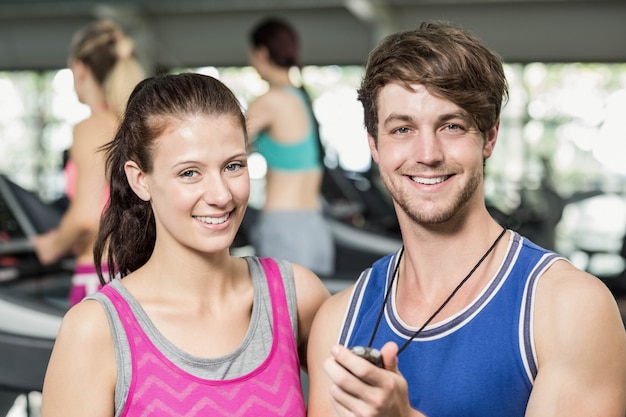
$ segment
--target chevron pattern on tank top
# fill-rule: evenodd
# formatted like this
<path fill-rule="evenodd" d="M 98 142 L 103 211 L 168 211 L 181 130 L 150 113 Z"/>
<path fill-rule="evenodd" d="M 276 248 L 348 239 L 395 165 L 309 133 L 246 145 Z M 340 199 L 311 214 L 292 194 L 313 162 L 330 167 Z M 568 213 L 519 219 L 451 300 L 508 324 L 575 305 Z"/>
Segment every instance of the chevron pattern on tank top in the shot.
<path fill-rule="evenodd" d="M 183 372 L 177 368 L 168 360 L 150 349 L 139 348 L 147 342 L 140 336 L 135 336 L 133 345 L 140 350 L 144 350 L 144 354 L 138 358 L 137 368 L 132 371 L 137 377 L 136 381 L 142 381 L 131 395 L 131 400 L 126 409 L 133 410 L 144 410 L 140 416 L 169 416 L 173 417 L 220 416 L 292 416 L 289 411 L 301 398 L 298 362 L 287 343 L 278 343 L 264 364 L 248 376 L 230 381 L 206 381 Z M 285 326 L 279 326 L 280 340 L 285 338 Z"/>
<path fill-rule="evenodd" d="M 212 416 L 247 417 L 274 416 L 305 417 L 305 408 L 300 382 L 300 366 L 280 274 L 275 278 L 266 270 L 273 308 L 273 342 L 269 355 L 260 366 L 248 374 L 238 378 L 220 381 L 203 379 L 190 374 L 179 368 L 160 352 L 144 332 L 128 305 L 116 291 L 107 291 L 116 305 L 129 338 L 129 343 L 133 360 L 132 381 L 122 417 L 201 417 Z"/>

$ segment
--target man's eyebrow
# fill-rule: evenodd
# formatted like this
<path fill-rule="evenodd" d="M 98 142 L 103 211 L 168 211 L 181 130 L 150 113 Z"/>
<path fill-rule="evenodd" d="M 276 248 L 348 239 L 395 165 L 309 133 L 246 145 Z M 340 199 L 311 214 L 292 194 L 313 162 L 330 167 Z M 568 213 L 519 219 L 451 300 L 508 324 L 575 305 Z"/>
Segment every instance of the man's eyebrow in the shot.
<path fill-rule="evenodd" d="M 439 116 L 437 120 L 441 123 L 454 119 L 460 119 L 466 122 L 471 120 L 469 116 L 464 112 L 453 112 L 451 113 L 446 113 Z"/>
<path fill-rule="evenodd" d="M 386 127 L 395 122 L 414 122 L 415 118 L 411 115 L 398 113 L 392 113 L 383 121 L 383 126 Z M 462 111 L 455 112 L 445 113 L 441 115 L 437 118 L 438 123 L 443 123 L 450 120 L 455 119 L 460 119 L 466 122 L 471 121 L 469 115 Z"/>
<path fill-rule="evenodd" d="M 404 122 L 411 122 L 415 120 L 412 116 L 405 114 L 392 113 L 385 119 L 383 125 L 384 127 L 388 127 L 391 123 L 399 121 Z"/>

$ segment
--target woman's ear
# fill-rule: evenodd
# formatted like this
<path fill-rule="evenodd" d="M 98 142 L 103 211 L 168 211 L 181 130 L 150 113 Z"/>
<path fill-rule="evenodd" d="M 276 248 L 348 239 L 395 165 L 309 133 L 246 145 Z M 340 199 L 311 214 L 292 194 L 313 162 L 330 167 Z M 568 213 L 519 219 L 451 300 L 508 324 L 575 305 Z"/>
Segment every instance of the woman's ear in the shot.
<path fill-rule="evenodd" d="M 125 171 L 128 183 L 138 197 L 144 201 L 149 201 L 151 197 L 150 198 L 150 193 L 149 188 L 146 182 L 146 176 L 145 174 L 134 161 L 127 161 L 124 166 Z"/>
<path fill-rule="evenodd" d="M 75 81 L 81 81 L 86 77 L 88 70 L 87 66 L 81 61 L 79 60 L 73 60 L 69 63 L 69 67 L 71 70 Z"/>
<path fill-rule="evenodd" d="M 265 60 L 269 60 L 269 50 L 266 46 L 262 45 L 255 48 L 255 51 L 257 55 L 258 56 Z"/>
<path fill-rule="evenodd" d="M 251 48 L 249 54 L 249 59 L 252 66 L 258 69 L 260 67 L 262 68 L 267 65 L 270 61 L 268 47 L 261 45 L 256 47 Z"/>

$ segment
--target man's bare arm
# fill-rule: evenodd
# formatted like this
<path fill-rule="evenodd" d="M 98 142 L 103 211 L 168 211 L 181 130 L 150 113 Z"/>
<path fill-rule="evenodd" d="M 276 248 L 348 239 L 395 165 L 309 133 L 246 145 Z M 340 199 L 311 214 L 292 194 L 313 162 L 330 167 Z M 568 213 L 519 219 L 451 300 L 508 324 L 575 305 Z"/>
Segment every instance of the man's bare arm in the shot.
<path fill-rule="evenodd" d="M 600 280 L 575 268 L 566 262 L 559 262 L 550 268 L 538 283 L 534 322 L 538 364 L 538 372 L 526 413 L 526 417 L 560 417 L 585 416 L 624 417 L 626 413 L 626 333 L 614 297 Z"/>

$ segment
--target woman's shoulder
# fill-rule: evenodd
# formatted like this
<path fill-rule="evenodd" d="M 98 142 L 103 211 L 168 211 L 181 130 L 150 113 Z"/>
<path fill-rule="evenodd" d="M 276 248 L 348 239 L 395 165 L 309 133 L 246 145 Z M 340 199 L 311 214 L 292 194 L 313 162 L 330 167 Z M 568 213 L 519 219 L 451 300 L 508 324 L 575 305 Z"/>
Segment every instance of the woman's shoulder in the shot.
<path fill-rule="evenodd" d="M 293 92 L 297 90 L 294 86 L 271 86 L 263 95 L 259 96 L 256 100 L 257 102 L 266 106 L 279 106 L 288 103 L 300 102 L 300 98 Z"/>
<path fill-rule="evenodd" d="M 85 136 L 94 137 L 98 137 L 106 140 L 106 142 L 110 141 L 113 137 L 120 123 L 113 113 L 109 112 L 97 112 L 77 123 L 74 127 L 74 137 L 81 137 Z"/>
<path fill-rule="evenodd" d="M 331 295 L 323 282 L 316 274 L 309 269 L 298 264 L 292 264 L 294 275 L 294 280 L 297 294 L 301 300 L 306 300 L 311 302 L 318 307 L 325 300 Z"/>
<path fill-rule="evenodd" d="M 70 339 L 81 345 L 88 344 L 97 346 L 110 338 L 110 332 L 107 317 L 105 311 L 100 302 L 93 300 L 85 300 L 70 308 L 63 318 L 59 334 L 66 339 Z"/>

